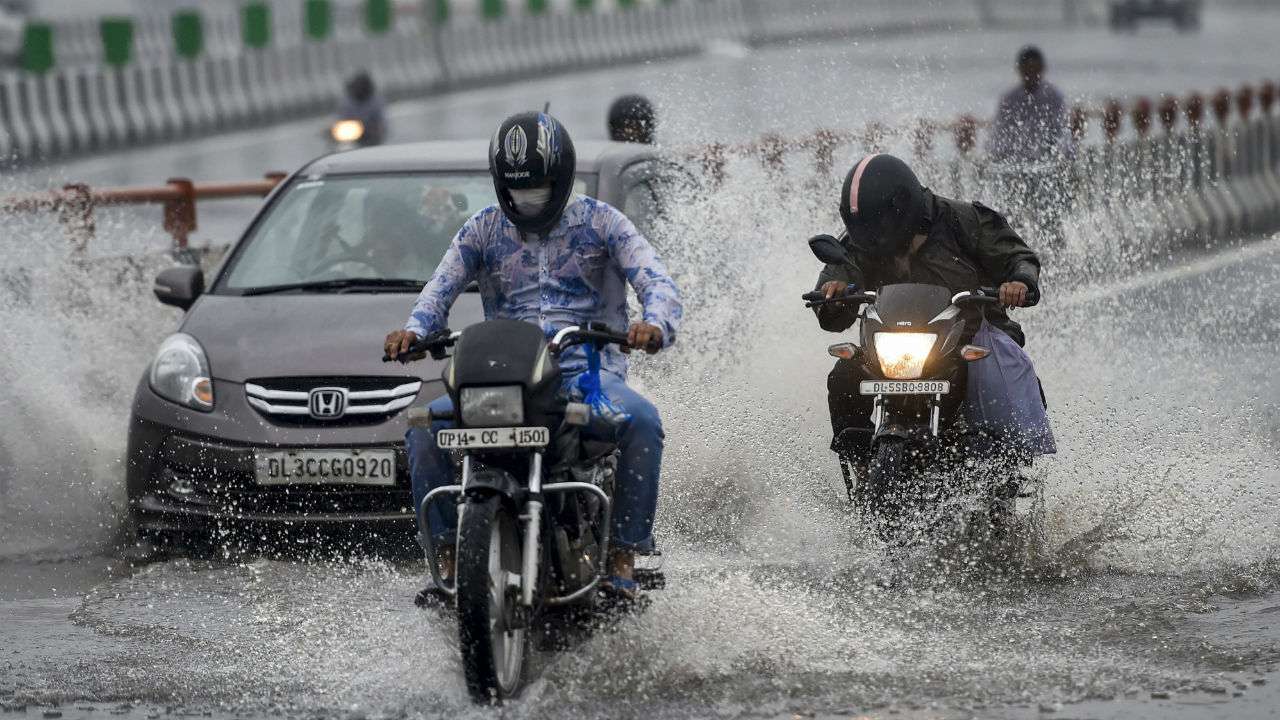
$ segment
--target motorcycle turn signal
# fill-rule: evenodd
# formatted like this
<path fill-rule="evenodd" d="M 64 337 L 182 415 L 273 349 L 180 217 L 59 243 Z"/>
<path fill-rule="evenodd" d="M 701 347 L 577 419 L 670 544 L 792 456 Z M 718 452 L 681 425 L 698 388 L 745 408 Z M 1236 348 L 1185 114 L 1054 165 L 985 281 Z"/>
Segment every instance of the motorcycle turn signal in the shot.
<path fill-rule="evenodd" d="M 833 357 L 846 360 L 851 360 L 857 357 L 859 353 L 859 348 L 855 345 L 851 343 L 842 343 L 829 346 L 828 353 Z"/>
<path fill-rule="evenodd" d="M 963 359 L 970 362 L 982 359 L 990 355 L 990 349 L 984 347 L 973 345 L 965 345 L 960 349 L 960 354 Z"/>

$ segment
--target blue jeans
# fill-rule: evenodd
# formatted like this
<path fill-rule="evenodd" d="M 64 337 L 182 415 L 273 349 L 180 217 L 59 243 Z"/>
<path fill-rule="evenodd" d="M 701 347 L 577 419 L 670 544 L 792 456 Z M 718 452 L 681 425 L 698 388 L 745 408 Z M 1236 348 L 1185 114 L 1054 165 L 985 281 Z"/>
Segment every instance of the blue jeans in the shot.
<path fill-rule="evenodd" d="M 618 442 L 621 454 L 613 502 L 611 547 L 646 552 L 653 549 L 652 528 L 656 511 L 664 435 L 657 409 L 649 401 L 626 385 L 625 381 L 604 371 L 601 376 L 602 390 L 612 403 L 631 416 L 621 431 Z M 406 447 L 410 465 L 414 505 L 418 509 L 429 490 L 455 483 L 453 463 L 448 452 L 442 451 L 436 445 L 435 432 L 453 426 L 452 422 L 433 419 L 430 429 L 412 426 L 406 434 Z M 432 502 L 427 514 L 428 529 L 435 544 L 453 544 L 457 521 L 456 505 L 450 496 Z M 446 394 L 429 404 L 433 416 L 451 413 L 451 399 Z"/>

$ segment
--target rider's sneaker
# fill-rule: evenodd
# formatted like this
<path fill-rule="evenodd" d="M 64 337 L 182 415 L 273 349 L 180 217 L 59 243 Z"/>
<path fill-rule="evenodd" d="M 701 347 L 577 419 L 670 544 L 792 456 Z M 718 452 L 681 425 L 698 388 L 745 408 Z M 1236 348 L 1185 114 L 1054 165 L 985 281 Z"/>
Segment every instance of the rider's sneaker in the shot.
<path fill-rule="evenodd" d="M 639 597 L 641 589 L 639 583 L 634 580 L 620 577 L 621 576 L 608 576 L 601 581 L 600 586 L 602 592 L 606 594 L 629 600 L 633 600 Z"/>
<path fill-rule="evenodd" d="M 450 598 L 444 591 L 434 586 L 429 586 L 416 593 L 414 600 L 415 606 L 422 608 L 437 609 L 447 607 Z"/>

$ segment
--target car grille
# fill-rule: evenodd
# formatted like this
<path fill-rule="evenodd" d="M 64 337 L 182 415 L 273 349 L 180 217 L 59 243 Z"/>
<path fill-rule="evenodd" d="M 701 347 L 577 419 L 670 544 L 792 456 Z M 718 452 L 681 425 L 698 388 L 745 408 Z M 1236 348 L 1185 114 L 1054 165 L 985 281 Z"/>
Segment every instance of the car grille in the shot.
<path fill-rule="evenodd" d="M 277 423 L 295 425 L 347 425 L 376 424 L 413 404 L 422 386 L 422 380 L 409 377 L 307 377 L 303 378 L 274 378 L 247 381 L 244 386 L 248 404 Z M 320 400 L 313 399 L 314 391 L 323 396 Z M 341 396 L 341 401 L 334 401 L 335 394 Z"/>

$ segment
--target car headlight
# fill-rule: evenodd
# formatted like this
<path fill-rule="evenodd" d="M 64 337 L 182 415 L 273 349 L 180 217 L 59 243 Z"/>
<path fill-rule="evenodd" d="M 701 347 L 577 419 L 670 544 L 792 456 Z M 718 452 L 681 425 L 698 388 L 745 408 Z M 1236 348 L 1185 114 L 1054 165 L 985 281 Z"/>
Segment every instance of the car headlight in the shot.
<path fill-rule="evenodd" d="M 460 397 L 462 422 L 467 426 L 492 427 L 519 425 L 524 422 L 523 405 L 523 386 L 478 387 L 463 388 Z"/>
<path fill-rule="evenodd" d="M 921 377 L 925 362 L 937 338 L 935 333 L 906 333 L 876 332 L 874 336 L 875 351 L 882 371 L 887 378 L 902 380 L 917 379 Z"/>
<path fill-rule="evenodd" d="M 149 381 L 151 389 L 162 397 L 173 402 L 202 411 L 210 411 L 214 405 L 213 385 L 206 355 L 196 340 L 188 334 L 176 333 L 162 342 L 150 368 Z"/>

